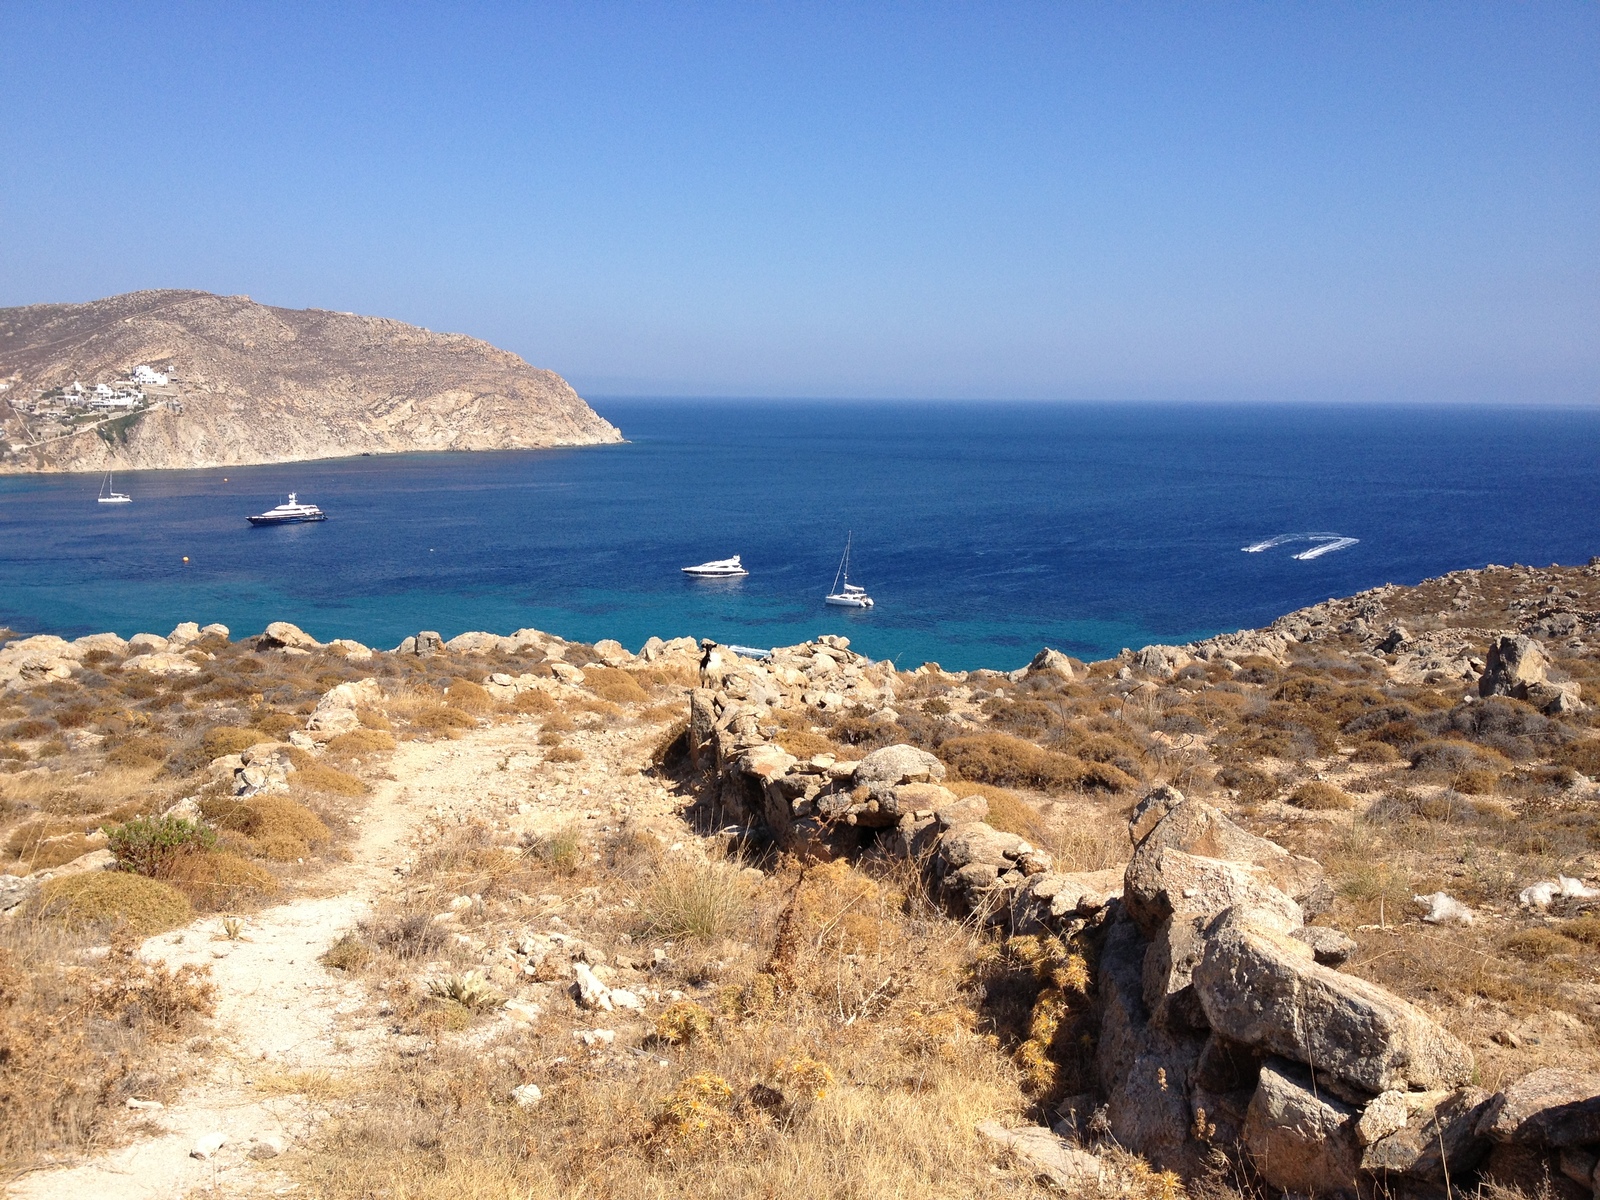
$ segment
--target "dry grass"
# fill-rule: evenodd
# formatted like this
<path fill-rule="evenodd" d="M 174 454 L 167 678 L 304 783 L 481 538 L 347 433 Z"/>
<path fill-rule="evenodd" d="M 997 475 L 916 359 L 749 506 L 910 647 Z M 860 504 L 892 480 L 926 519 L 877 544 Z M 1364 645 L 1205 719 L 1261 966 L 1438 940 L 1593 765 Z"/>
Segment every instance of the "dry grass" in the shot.
<path fill-rule="evenodd" d="M 750 886 L 731 863 L 687 860 L 667 863 L 652 876 L 639 898 L 640 932 L 647 937 L 670 940 L 685 939 L 712 942 L 732 934 L 748 910 Z"/>
<path fill-rule="evenodd" d="M 86 1149 L 100 1136 L 113 1112 L 132 1094 L 147 1098 L 166 1094 L 174 1080 L 151 1059 L 155 1045 L 185 1033 L 194 1017 L 210 1012 L 213 996 L 203 972 L 188 968 L 172 971 L 139 961 L 130 942 L 120 943 L 91 970 L 75 965 L 85 945 L 80 934 L 25 915 L 0 924 L 0 1171 L 21 1170 L 44 1154 Z"/>
<path fill-rule="evenodd" d="M 141 938 L 184 925 L 193 918 L 193 908 L 182 891 L 168 883 L 121 871 L 95 871 L 69 875 L 48 881 L 27 905 L 30 915 L 60 923 L 72 929 L 118 931 Z"/>

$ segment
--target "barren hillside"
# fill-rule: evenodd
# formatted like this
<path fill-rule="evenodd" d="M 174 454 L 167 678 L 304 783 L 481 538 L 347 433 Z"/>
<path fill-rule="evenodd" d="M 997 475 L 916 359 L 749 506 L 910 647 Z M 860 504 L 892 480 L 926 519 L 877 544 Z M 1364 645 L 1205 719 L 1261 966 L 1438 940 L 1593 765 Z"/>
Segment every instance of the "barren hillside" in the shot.
<path fill-rule="evenodd" d="M 619 432 L 595 413 L 561 377 L 469 336 L 433 332 L 397 321 L 318 310 L 289 310 L 196 291 L 161 290 L 130 293 L 84 304 L 37 305 L 0 310 L 0 417 L 5 433 L 0 472 L 221 466 L 422 450 L 482 450 L 604 443 L 621 440 Z"/>

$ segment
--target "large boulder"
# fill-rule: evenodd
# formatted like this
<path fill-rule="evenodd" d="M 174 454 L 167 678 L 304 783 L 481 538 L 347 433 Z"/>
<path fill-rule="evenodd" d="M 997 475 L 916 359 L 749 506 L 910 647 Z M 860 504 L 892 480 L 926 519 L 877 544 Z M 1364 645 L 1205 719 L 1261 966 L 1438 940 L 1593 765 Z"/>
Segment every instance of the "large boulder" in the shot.
<path fill-rule="evenodd" d="M 256 649 L 261 650 L 297 650 L 308 651 L 322 649 L 322 644 L 292 623 L 279 621 L 270 623 L 256 641 Z"/>
<path fill-rule="evenodd" d="M 1258 1086 L 1248 1108 L 1242 1138 L 1253 1167 L 1270 1184 L 1283 1190 L 1325 1197 L 1358 1195 L 1360 1150 L 1355 1138 L 1356 1110 L 1314 1083 L 1311 1073 L 1297 1063 L 1270 1057 L 1261 1066 Z"/>
<path fill-rule="evenodd" d="M 495 634 L 481 631 L 469 631 L 458 635 L 444 644 L 450 652 L 476 654 L 498 652 L 507 648 L 507 639 Z"/>
<path fill-rule="evenodd" d="M 1287 935 L 1236 920 L 1230 914 L 1220 919 L 1209 932 L 1204 952 L 1193 972 L 1193 985 L 1210 1027 L 1234 1041 L 1307 1064 L 1351 1087 L 1373 1094 L 1397 1088 L 1448 1088 L 1468 1082 L 1474 1063 L 1467 1047 L 1416 1007 L 1383 988 L 1315 963 L 1312 947 Z"/>
<path fill-rule="evenodd" d="M 360 727 L 359 710 L 363 708 L 379 709 L 385 696 L 375 679 L 368 678 L 358 681 L 339 684 L 323 695 L 307 723 L 307 729 L 316 739 L 325 741 L 341 734 L 351 732 Z"/>
<path fill-rule="evenodd" d="M 1103 1177 L 1104 1166 L 1097 1156 L 1041 1126 L 1005 1126 L 995 1120 L 986 1120 L 976 1127 L 981 1136 L 1006 1149 L 1035 1176 L 1063 1190 L 1071 1191 L 1087 1185 L 1097 1185 Z"/>
<path fill-rule="evenodd" d="M 1363 1170 L 1376 1175 L 1395 1175 L 1438 1183 L 1463 1180 L 1481 1163 L 1489 1146 L 1475 1131 L 1490 1095 L 1480 1088 L 1466 1087 L 1449 1091 L 1416 1092 L 1388 1091 L 1369 1103 L 1357 1124 L 1357 1138 L 1365 1146 L 1360 1160 Z"/>
<path fill-rule="evenodd" d="M 1505 635 L 1497 639 L 1489 648 L 1486 665 L 1479 683 L 1479 693 L 1483 696 L 1499 695 L 1526 700 L 1529 689 L 1545 682 L 1549 661 L 1540 643 L 1534 639 L 1520 635 Z"/>
<path fill-rule="evenodd" d="M 1136 848 L 1130 868 L 1128 908 L 1148 937 L 1170 913 L 1165 904 L 1133 886 L 1134 875 L 1165 849 L 1243 865 L 1252 879 L 1275 888 L 1297 902 L 1309 917 L 1324 909 L 1330 899 L 1324 871 L 1315 860 L 1293 854 L 1275 843 L 1247 832 L 1210 804 L 1185 798 L 1178 790 L 1164 786 L 1152 790 L 1139 803 L 1130 820 L 1130 836 Z"/>
<path fill-rule="evenodd" d="M 1075 678 L 1075 672 L 1071 659 L 1060 651 L 1047 647 L 1038 652 L 1023 671 L 1022 676 L 1029 677 L 1037 675 L 1058 677 L 1069 681 Z"/>
<path fill-rule="evenodd" d="M 1205 1149 L 1192 1134 L 1194 1123 L 1189 1101 L 1190 1085 L 1205 1041 L 1152 1026 L 1143 999 L 1143 960 L 1146 948 L 1135 926 L 1120 914 L 1112 916 L 1103 944 L 1099 964 L 1098 993 L 1103 1015 L 1096 1053 L 1096 1069 L 1107 1098 L 1106 1118 L 1119 1145 L 1142 1155 L 1164 1169 L 1187 1173 L 1199 1168 Z"/>
<path fill-rule="evenodd" d="M 192 675 L 202 673 L 203 667 L 181 654 L 166 652 L 154 652 L 132 656 L 124 660 L 123 666 L 125 670 L 137 671 L 159 676 Z"/>
<path fill-rule="evenodd" d="M 940 782 L 946 777 L 946 769 L 937 757 L 926 751 L 904 744 L 895 744 L 869 753 L 856 767 L 855 778 L 857 783 L 871 788 L 888 787 L 909 783 Z"/>
<path fill-rule="evenodd" d="M 1477 1128 L 1481 1134 L 1498 1143 L 1518 1143 L 1561 1149 L 1600 1143 L 1600 1074 L 1557 1068 L 1543 1068 L 1523 1077 L 1499 1094 L 1488 1105 Z"/>
<path fill-rule="evenodd" d="M 1019 888 L 1012 905 L 1012 929 L 1020 936 L 1044 931 L 1058 931 L 1066 921 L 1095 914 L 1122 895 L 1123 869 L 1114 868 L 1101 871 L 1068 873 L 1044 872 L 1029 877 Z"/>
<path fill-rule="evenodd" d="M 1143 933 L 1153 938 L 1170 921 L 1193 917 L 1212 918 L 1232 908 L 1248 914 L 1251 922 L 1287 933 L 1305 924 L 1303 911 L 1295 901 L 1272 885 L 1261 869 L 1250 863 L 1239 863 L 1187 853 L 1174 847 L 1153 846 L 1148 842 L 1137 851 L 1125 871 L 1124 903 Z"/>

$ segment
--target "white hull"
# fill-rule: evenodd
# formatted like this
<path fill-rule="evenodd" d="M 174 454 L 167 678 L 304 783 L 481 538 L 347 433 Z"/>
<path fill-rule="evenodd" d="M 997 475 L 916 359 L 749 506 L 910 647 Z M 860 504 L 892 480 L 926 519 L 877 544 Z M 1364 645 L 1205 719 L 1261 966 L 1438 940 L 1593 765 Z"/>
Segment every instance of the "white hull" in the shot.
<path fill-rule="evenodd" d="M 680 569 L 683 573 L 694 577 L 707 578 L 722 578 L 744 576 L 750 573 L 742 566 L 739 555 L 729 559 L 713 561 Z"/>
<path fill-rule="evenodd" d="M 107 496 L 102 496 L 98 498 L 98 503 L 103 504 L 128 504 L 132 503 L 131 497 L 124 494 L 112 494 Z"/>
<path fill-rule="evenodd" d="M 836 594 L 825 597 L 825 604 L 843 607 L 866 608 L 872 608 L 875 602 L 869 597 Z"/>

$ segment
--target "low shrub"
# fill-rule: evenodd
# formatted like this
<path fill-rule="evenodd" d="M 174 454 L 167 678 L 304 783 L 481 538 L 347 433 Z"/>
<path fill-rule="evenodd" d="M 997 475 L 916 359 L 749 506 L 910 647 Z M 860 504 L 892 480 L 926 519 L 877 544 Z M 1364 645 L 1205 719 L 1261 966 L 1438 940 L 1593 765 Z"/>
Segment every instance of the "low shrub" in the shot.
<path fill-rule="evenodd" d="M 1368 764 L 1392 764 L 1400 761 L 1401 755 L 1393 745 L 1382 741 L 1367 741 L 1359 744 L 1350 758 L 1354 762 Z"/>
<path fill-rule="evenodd" d="M 424 911 L 398 913 L 363 925 L 360 930 L 371 943 L 403 960 L 425 959 L 431 957 L 444 946 L 446 939 L 444 930 L 434 922 L 432 914 Z"/>
<path fill-rule="evenodd" d="M 1572 952 L 1578 948 L 1577 944 L 1554 930 L 1543 927 L 1535 927 L 1510 934 L 1500 940 L 1499 947 L 1505 953 L 1528 962 L 1538 962 L 1558 954 Z"/>
<path fill-rule="evenodd" d="M 201 743 L 203 752 L 208 760 L 241 753 L 254 745 L 275 740 L 273 736 L 258 729 L 232 726 L 218 726 L 206 731 Z"/>
<path fill-rule="evenodd" d="M 170 743 L 157 735 L 136 735 L 123 739 L 107 753 L 107 764 L 135 768 L 152 766 L 163 762 L 171 751 Z"/>
<path fill-rule="evenodd" d="M 545 762 L 560 764 L 567 763 L 575 763 L 583 760 L 584 756 L 582 751 L 575 747 L 559 745 L 549 749 L 545 755 Z"/>
<path fill-rule="evenodd" d="M 271 872 L 227 850 L 212 850 L 201 853 L 185 854 L 169 859 L 159 868 L 157 878 L 179 889 L 199 912 L 215 912 L 243 907 L 272 895 L 278 889 L 278 882 Z"/>
<path fill-rule="evenodd" d="M 947 740 L 940 748 L 940 756 L 965 779 L 1005 787 L 1023 787 L 1050 792 L 1060 792 L 1075 789 L 1085 784 L 1089 771 L 1088 765 L 1074 757 L 1043 749 L 1021 739 L 1004 734 L 981 734 Z M 1116 769 L 1105 764 L 1094 764 L 1100 776 L 1092 786 L 1104 786 L 1107 780 L 1133 786 L 1135 782 Z"/>
<path fill-rule="evenodd" d="M 555 712 L 559 706 L 553 698 L 540 689 L 531 688 L 517 694 L 512 703 L 512 708 L 519 713 L 528 714 L 540 714 Z"/>
<path fill-rule="evenodd" d="M 789 753 L 800 759 L 807 759 L 820 754 L 837 754 L 837 749 L 829 738 L 810 730 L 800 729 L 782 729 L 776 739 L 776 743 Z"/>
<path fill-rule="evenodd" d="M 653 874 L 639 899 L 639 911 L 644 936 L 668 940 L 684 939 L 711 943 L 728 935 L 740 924 L 747 907 L 748 887 L 736 868 L 721 862 L 678 861 L 664 866 Z"/>
<path fill-rule="evenodd" d="M 156 877 L 169 861 L 180 856 L 208 851 L 215 846 L 216 834 L 210 827 L 187 819 L 169 816 L 136 818 L 108 830 L 108 846 L 121 870 L 152 878 Z"/>
<path fill-rule="evenodd" d="M 61 877 L 45 882 L 33 904 L 38 915 L 78 928 L 118 928 L 135 937 L 145 937 L 184 925 L 193 918 L 193 908 L 183 893 L 171 885 L 142 875 L 119 871 L 89 871 Z"/>
<path fill-rule="evenodd" d="M 619 668 L 591 667 L 584 670 L 584 686 L 595 695 L 610 702 L 622 704 L 632 704 L 648 702 L 649 694 L 630 673 Z"/>
<path fill-rule="evenodd" d="M 1336 786 L 1320 781 L 1313 780 L 1301 784 L 1287 797 L 1287 803 L 1294 807 L 1310 811 L 1350 810 L 1354 803 L 1351 797 Z"/>
<path fill-rule="evenodd" d="M 374 953 L 372 947 L 353 931 L 347 931 L 336 940 L 320 957 L 320 961 L 329 968 L 354 973 L 360 971 L 372 960 Z"/>
<path fill-rule="evenodd" d="M 492 712 L 495 707 L 495 702 L 488 692 L 481 686 L 470 681 L 457 679 L 451 682 L 448 689 L 449 706 L 464 714 L 480 715 Z"/>
<path fill-rule="evenodd" d="M 1279 785 L 1271 775 L 1257 768 L 1243 765 L 1234 765 L 1225 768 L 1217 774 L 1217 782 L 1222 786 L 1236 792 L 1238 800 L 1243 804 L 1252 805 L 1266 803 L 1275 799 L 1279 792 Z"/>
<path fill-rule="evenodd" d="M 361 728 L 332 738 L 327 744 L 327 750 L 335 754 L 344 755 L 355 755 L 391 751 L 396 748 L 396 742 L 391 733 L 376 729 Z"/>
<path fill-rule="evenodd" d="M 1580 774 L 1594 778 L 1600 778 L 1600 738 L 1587 738 L 1571 742 L 1559 748 L 1553 756 L 1553 760 L 1556 764 L 1568 767 Z"/>
<path fill-rule="evenodd" d="M 367 790 L 367 785 L 357 777 L 320 762 L 312 761 L 298 768 L 291 780 L 297 787 L 339 795 L 354 796 L 364 794 Z"/>
<path fill-rule="evenodd" d="M 254 719 L 255 727 L 272 740 L 285 740 L 290 732 L 304 728 L 304 719 L 296 714 L 275 711 L 265 713 Z"/>
<path fill-rule="evenodd" d="M 976 795 L 983 797 L 988 806 L 987 824 L 996 829 L 1022 837 L 1037 845 L 1043 845 L 1049 838 L 1049 831 L 1042 817 L 1033 806 L 1011 791 L 997 786 L 971 782 L 963 782 L 952 785 L 951 789 L 958 797 Z"/>
<path fill-rule="evenodd" d="M 294 861 L 330 840 L 330 832 L 320 818 L 307 807 L 285 796 L 258 796 L 242 801 L 226 798 L 208 799 L 202 803 L 202 812 L 221 829 L 245 835 L 251 852 L 274 861 Z"/>
<path fill-rule="evenodd" d="M 430 705 L 419 710 L 412 719 L 413 726 L 422 731 L 431 733 L 448 735 L 452 730 L 475 728 L 477 723 L 475 718 L 461 708 L 447 705 Z"/>
<path fill-rule="evenodd" d="M 570 875 L 576 873 L 583 863 L 583 843 L 577 825 L 567 825 L 547 836 L 528 836 L 523 843 L 525 851 L 534 858 L 558 874 Z"/>

